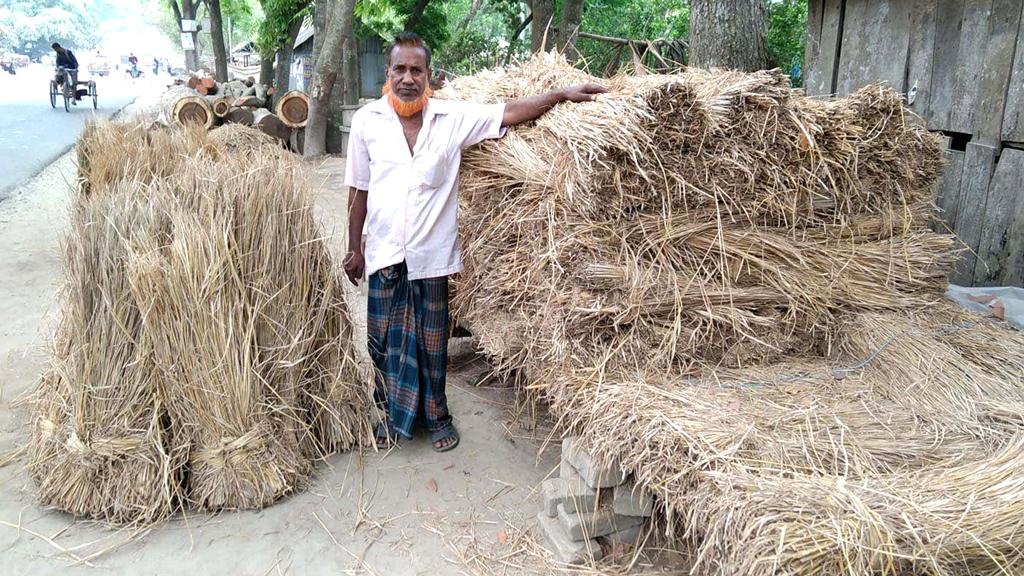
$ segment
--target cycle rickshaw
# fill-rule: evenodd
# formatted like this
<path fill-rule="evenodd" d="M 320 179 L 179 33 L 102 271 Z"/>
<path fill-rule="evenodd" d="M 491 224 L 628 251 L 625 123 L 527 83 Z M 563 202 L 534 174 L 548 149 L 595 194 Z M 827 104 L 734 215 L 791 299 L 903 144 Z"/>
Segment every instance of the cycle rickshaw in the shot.
<path fill-rule="evenodd" d="M 62 96 L 65 111 L 70 112 L 71 103 L 76 97 L 76 93 L 84 98 L 91 97 L 94 110 L 98 107 L 97 98 L 97 88 L 94 80 L 73 82 L 74 75 L 66 67 L 58 66 L 55 72 L 54 78 L 50 80 L 50 86 L 49 91 L 51 107 L 55 109 L 58 95 Z"/>

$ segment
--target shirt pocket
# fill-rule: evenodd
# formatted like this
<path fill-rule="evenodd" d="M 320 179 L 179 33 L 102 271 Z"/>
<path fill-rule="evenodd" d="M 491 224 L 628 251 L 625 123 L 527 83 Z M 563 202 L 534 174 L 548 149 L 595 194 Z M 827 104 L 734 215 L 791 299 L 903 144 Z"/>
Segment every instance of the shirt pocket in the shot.
<path fill-rule="evenodd" d="M 415 157 L 413 163 L 414 173 L 418 181 L 424 188 L 431 189 L 439 188 L 445 181 L 447 176 L 447 155 L 443 152 L 439 152 L 424 148 Z"/>

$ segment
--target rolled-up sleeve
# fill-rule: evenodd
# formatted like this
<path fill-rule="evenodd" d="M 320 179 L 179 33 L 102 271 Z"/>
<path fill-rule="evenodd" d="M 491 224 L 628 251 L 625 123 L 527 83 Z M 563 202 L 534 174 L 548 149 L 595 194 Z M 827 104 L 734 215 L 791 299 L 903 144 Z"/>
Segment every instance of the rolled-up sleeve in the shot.
<path fill-rule="evenodd" d="M 368 190 L 370 183 L 370 161 L 365 136 L 364 123 L 361 115 L 357 115 L 353 120 L 348 142 L 346 162 L 345 185 L 361 190 Z"/>
<path fill-rule="evenodd" d="M 506 129 L 501 126 L 505 108 L 504 103 L 490 105 L 471 103 L 464 103 L 459 106 L 460 123 L 457 136 L 463 148 L 474 145 L 486 139 L 501 138 L 505 133 Z"/>

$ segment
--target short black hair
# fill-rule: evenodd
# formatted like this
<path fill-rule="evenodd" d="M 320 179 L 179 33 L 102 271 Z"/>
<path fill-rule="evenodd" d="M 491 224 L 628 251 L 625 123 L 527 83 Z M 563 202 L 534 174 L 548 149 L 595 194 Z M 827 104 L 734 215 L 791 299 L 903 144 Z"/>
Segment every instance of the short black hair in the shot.
<path fill-rule="evenodd" d="M 429 69 L 431 67 L 432 53 L 430 48 L 422 38 L 417 33 L 405 31 L 398 34 L 387 50 L 386 55 L 386 67 L 390 69 L 391 56 L 395 48 L 400 46 L 409 47 L 418 47 L 424 49 L 426 56 L 426 64 Z"/>
<path fill-rule="evenodd" d="M 61 45 L 59 43 L 55 42 L 51 45 L 51 48 L 57 50 L 55 49 L 61 48 Z"/>

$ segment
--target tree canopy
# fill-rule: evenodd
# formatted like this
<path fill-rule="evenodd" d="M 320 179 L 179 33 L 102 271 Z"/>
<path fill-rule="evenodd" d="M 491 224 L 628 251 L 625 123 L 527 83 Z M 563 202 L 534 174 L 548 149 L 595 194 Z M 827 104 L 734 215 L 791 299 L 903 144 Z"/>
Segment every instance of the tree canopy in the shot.
<path fill-rule="evenodd" d="M 96 46 L 99 40 L 97 33 L 100 18 L 110 13 L 113 7 L 103 0 L 7 0 L 0 8 L 0 51 L 13 51 L 35 58 L 51 51 L 50 46 L 54 41 L 74 49 L 90 49 Z"/>
<path fill-rule="evenodd" d="M 424 7 L 413 28 L 433 47 L 435 67 L 456 74 L 465 74 L 528 56 L 530 49 L 530 2 L 521 0 L 357 0 L 354 11 L 356 34 L 361 37 L 376 35 L 388 40 L 407 26 L 415 7 Z M 690 0 L 585 0 L 579 29 L 582 34 L 577 41 L 579 64 L 596 74 L 604 74 L 632 61 L 632 51 L 606 39 L 628 39 L 642 42 L 635 45 L 642 54 L 646 42 L 657 42 L 662 48 L 659 54 L 665 61 L 686 64 L 690 21 Z M 310 14 L 316 0 L 221 0 L 222 11 L 234 22 L 236 39 L 248 37 L 256 41 L 262 54 L 272 54 L 281 47 L 287 36 L 289 24 Z M 764 0 L 767 6 L 769 26 L 767 41 L 772 64 L 794 75 L 794 83 L 800 85 L 807 21 L 807 0 Z M 562 11 L 563 0 L 554 2 L 555 26 Z M 47 0 L 47 3 L 101 1 L 97 0 Z M 548 35 L 552 44 L 558 35 L 552 30 Z M 662 62 L 646 55 L 647 64 Z M 176 36 L 177 30 L 172 28 L 167 32 Z"/>
<path fill-rule="evenodd" d="M 689 36 L 690 0 L 585 0 L 580 31 L 585 34 L 576 41 L 581 65 L 598 74 L 605 73 L 618 55 L 618 64 L 627 64 L 631 59 L 630 54 L 619 52 L 620 45 L 586 36 L 596 36 L 644 41 L 662 41 L 680 49 L 664 56 L 681 64 L 686 64 L 686 42 Z M 506 56 L 519 59 L 529 55 L 528 29 L 517 30 L 530 13 L 529 2 L 521 0 L 451 0 L 441 3 L 448 33 L 444 42 L 431 42 L 438 66 L 457 74 L 468 73 L 503 62 Z M 768 47 L 774 64 L 790 73 L 795 65 L 802 66 L 807 22 L 807 0 L 766 0 L 769 17 Z M 361 0 L 360 5 L 368 1 L 395 6 L 400 2 L 411 4 L 412 0 Z M 556 0 L 554 10 L 555 15 L 562 13 L 562 0 Z M 511 38 L 518 31 L 517 42 Z"/>

